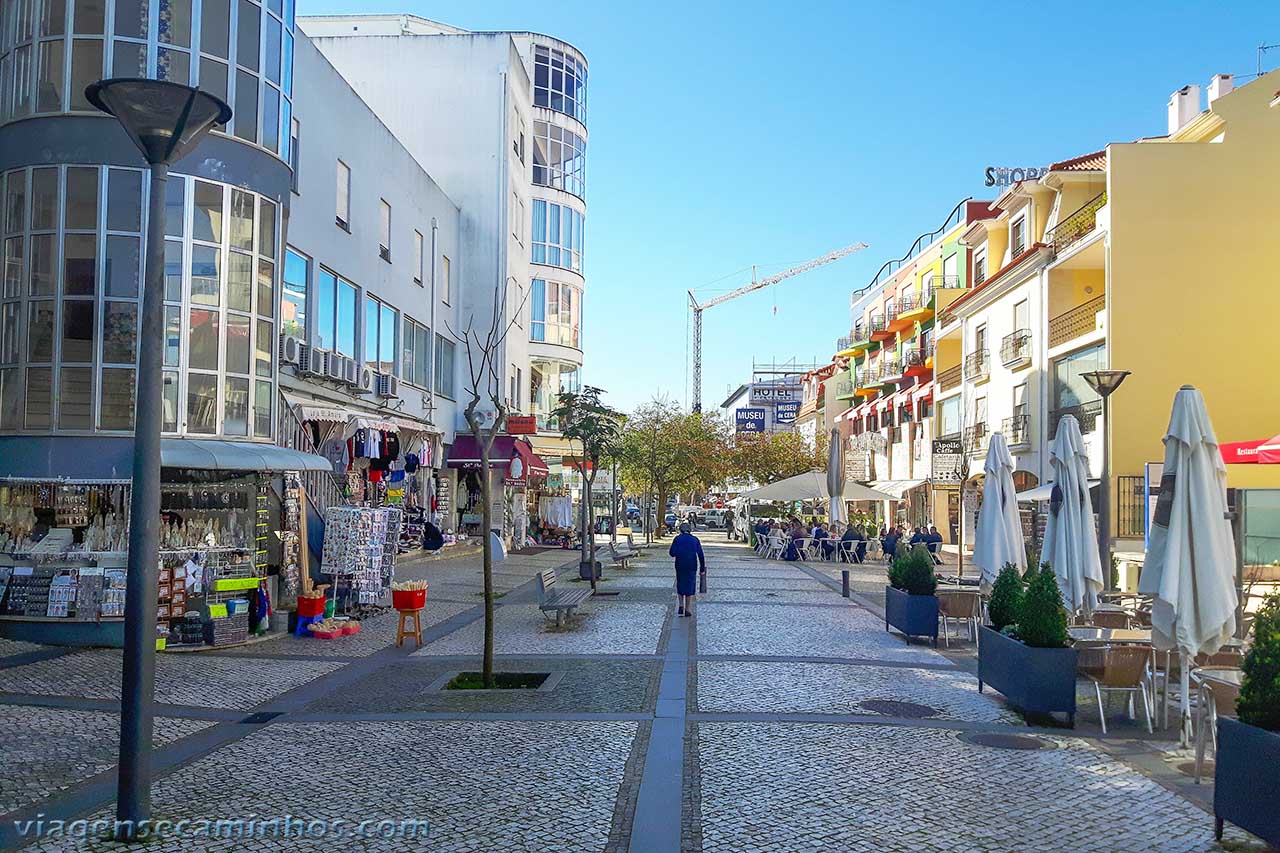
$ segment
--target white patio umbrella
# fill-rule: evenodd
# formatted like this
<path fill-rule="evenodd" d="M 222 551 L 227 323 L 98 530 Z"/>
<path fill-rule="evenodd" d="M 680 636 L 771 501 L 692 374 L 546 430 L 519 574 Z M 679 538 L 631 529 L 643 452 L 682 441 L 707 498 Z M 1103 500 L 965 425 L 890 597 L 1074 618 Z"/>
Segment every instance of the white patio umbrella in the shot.
<path fill-rule="evenodd" d="M 842 496 L 844 488 L 843 454 L 841 448 L 839 428 L 832 428 L 830 432 L 827 474 L 827 487 L 830 495 L 829 520 L 832 523 L 847 521 L 846 506 Z"/>
<path fill-rule="evenodd" d="M 1055 438 L 1050 450 L 1050 463 L 1053 473 L 1054 486 L 1044 538 L 1041 559 L 1052 564 L 1065 603 L 1069 610 L 1083 609 L 1087 613 L 1092 612 L 1104 583 L 1092 505 L 1089 493 L 1088 463 L 1078 422 L 1073 415 L 1064 415 L 1059 422 Z"/>
<path fill-rule="evenodd" d="M 991 436 L 984 466 L 983 500 L 978 518 L 972 562 L 980 569 L 982 586 L 989 590 L 1003 567 L 1009 562 L 1023 570 L 1026 562 L 1022 528 L 1013 481 L 1014 465 L 1004 436 L 998 432 Z"/>
<path fill-rule="evenodd" d="M 831 496 L 824 471 L 812 470 L 744 493 L 742 497 L 755 501 L 827 501 Z M 840 494 L 844 500 L 895 500 L 894 496 L 868 487 L 855 482 L 846 482 Z"/>
<path fill-rule="evenodd" d="M 1190 724 L 1188 659 L 1200 653 L 1214 654 L 1233 636 L 1236 626 L 1235 547 L 1226 504 L 1226 470 L 1201 393 L 1191 386 L 1183 386 L 1175 395 L 1169 427 L 1164 439 L 1165 457 L 1161 488 L 1151 532 L 1149 549 L 1139 582 L 1139 592 L 1155 596 L 1152 612 L 1153 642 L 1157 650 L 1177 649 L 1182 656 L 1181 679 L 1182 732 L 1185 745 Z"/>

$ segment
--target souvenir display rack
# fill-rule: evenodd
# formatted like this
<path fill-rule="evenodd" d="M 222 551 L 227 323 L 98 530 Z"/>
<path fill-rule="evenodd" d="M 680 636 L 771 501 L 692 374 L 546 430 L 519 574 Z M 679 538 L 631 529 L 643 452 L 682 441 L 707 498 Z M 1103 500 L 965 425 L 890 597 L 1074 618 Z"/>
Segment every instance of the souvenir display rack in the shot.
<path fill-rule="evenodd" d="M 424 516 L 424 510 L 420 507 L 406 507 L 403 511 L 403 518 L 399 538 L 399 552 L 404 553 L 421 549 L 423 540 Z"/>
<path fill-rule="evenodd" d="M 302 491 L 300 477 L 296 472 L 285 473 L 280 537 L 282 542 L 280 577 L 280 596 L 291 598 L 296 596 L 301 589 L 300 552 L 303 528 Z"/>
<path fill-rule="evenodd" d="M 393 507 L 333 507 L 327 510 L 325 520 L 325 535 L 320 573 L 334 578 L 335 598 L 345 598 L 347 604 L 377 604 L 384 597 L 394 578 L 394 562 L 397 554 L 402 515 L 401 510 Z"/>

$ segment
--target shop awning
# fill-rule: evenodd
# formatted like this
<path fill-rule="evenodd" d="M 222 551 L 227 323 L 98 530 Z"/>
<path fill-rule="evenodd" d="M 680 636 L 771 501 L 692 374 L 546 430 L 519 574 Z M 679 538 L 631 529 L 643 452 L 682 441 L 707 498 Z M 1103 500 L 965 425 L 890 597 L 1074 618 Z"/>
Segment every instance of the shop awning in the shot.
<path fill-rule="evenodd" d="M 1046 501 L 1051 500 L 1054 486 L 1054 482 L 1048 482 L 1036 487 L 1021 492 L 1017 492 L 1015 496 L 1018 501 Z M 1092 479 L 1088 481 L 1091 490 L 1095 488 L 1100 484 L 1100 480 Z"/>
<path fill-rule="evenodd" d="M 53 480 L 76 479 L 91 482 L 131 479 L 133 460 L 133 439 L 128 437 L 32 436 L 0 437 L 0 478 L 18 478 L 36 480 Z M 161 463 L 162 467 L 235 471 L 332 471 L 332 465 L 323 457 L 266 443 L 204 439 L 164 438 L 161 442 Z"/>
<path fill-rule="evenodd" d="M 439 432 L 426 423 L 413 419 L 387 413 L 375 413 L 346 407 L 338 403 L 310 399 L 286 392 L 285 397 L 296 409 L 298 417 L 303 420 L 312 420 L 329 423 L 346 424 L 353 430 L 362 428 L 393 432 L 413 431 L 434 433 Z"/>
<path fill-rule="evenodd" d="M 896 500 L 901 500 L 904 494 L 910 490 L 926 483 L 925 479 L 913 479 L 910 480 L 871 481 L 868 485 L 872 488 L 890 495 Z"/>
<path fill-rule="evenodd" d="M 480 446 L 473 435 L 458 433 L 450 448 L 447 463 L 449 468 L 479 468 L 481 463 Z M 495 436 L 489 455 L 489 468 L 506 468 L 515 453 L 516 438 L 509 436 Z"/>
<path fill-rule="evenodd" d="M 524 477 L 531 479 L 537 479 L 546 478 L 549 474 L 549 468 L 545 462 L 528 444 L 522 441 L 515 441 L 514 448 L 516 453 L 522 461 L 524 468 Z"/>

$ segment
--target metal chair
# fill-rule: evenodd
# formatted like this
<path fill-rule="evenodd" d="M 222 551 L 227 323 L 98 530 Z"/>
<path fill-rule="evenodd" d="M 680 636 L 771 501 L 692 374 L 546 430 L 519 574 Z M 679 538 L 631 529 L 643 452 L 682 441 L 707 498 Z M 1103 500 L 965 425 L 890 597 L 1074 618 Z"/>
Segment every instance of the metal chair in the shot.
<path fill-rule="evenodd" d="M 1195 669 L 1190 674 L 1191 681 L 1197 688 L 1197 700 L 1194 718 L 1195 722 L 1196 752 L 1194 781 L 1200 784 L 1205 754 L 1206 740 L 1211 741 L 1215 756 L 1217 751 L 1216 724 L 1219 716 L 1236 717 L 1236 702 L 1240 693 L 1240 687 L 1204 679 L 1203 675 L 1214 670 L 1232 671 L 1237 668 L 1209 666 Z"/>
<path fill-rule="evenodd" d="M 1106 610 L 1107 611 L 1094 611 L 1089 618 L 1089 624 L 1096 627 L 1116 629 L 1127 629 L 1131 627 L 1131 617 L 1127 612 Z"/>
<path fill-rule="evenodd" d="M 972 592 L 944 591 L 936 593 L 939 606 L 939 617 L 942 622 L 943 629 L 944 645 L 949 646 L 949 620 L 955 619 L 963 621 L 966 625 L 967 636 L 972 641 L 977 635 L 977 628 L 981 614 L 980 594 L 976 591 Z"/>
<path fill-rule="evenodd" d="M 1101 658 L 1096 667 L 1091 665 L 1083 674 L 1094 683 L 1098 703 L 1102 733 L 1107 734 L 1103 696 L 1104 691 L 1129 693 L 1129 714 L 1132 719 L 1135 714 L 1133 697 L 1135 693 L 1141 694 L 1146 726 L 1149 733 L 1153 731 L 1152 701 L 1147 693 L 1151 683 L 1152 651 L 1150 647 L 1138 645 L 1109 645 L 1102 647 Z"/>

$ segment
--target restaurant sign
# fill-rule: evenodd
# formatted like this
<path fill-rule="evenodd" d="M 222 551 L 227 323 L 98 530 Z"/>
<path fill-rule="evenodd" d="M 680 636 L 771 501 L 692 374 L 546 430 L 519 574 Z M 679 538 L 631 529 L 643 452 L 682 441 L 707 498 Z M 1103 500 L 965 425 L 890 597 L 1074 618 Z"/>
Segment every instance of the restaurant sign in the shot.
<path fill-rule="evenodd" d="M 936 483 L 958 483 L 963 481 L 965 477 L 965 458 L 961 439 L 955 438 L 933 439 L 931 449 L 931 480 Z"/>

